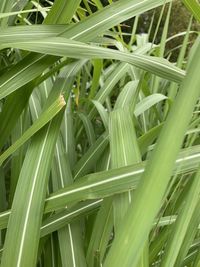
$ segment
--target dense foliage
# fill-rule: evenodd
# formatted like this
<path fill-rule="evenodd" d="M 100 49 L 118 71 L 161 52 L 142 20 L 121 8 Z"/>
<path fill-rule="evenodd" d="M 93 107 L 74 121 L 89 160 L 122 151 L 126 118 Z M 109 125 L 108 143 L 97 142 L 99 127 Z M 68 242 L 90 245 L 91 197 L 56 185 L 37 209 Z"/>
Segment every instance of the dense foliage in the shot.
<path fill-rule="evenodd" d="M 159 266 L 163 267 L 200 266 L 200 168 L 200 121 L 199 114 L 200 100 L 200 39 L 199 35 L 200 7 L 199 2 L 195 0 L 174 1 L 170 0 L 107 0 L 45 0 L 41 1 L 19 0 L 0 0 L 0 7 L 0 144 L 1 148 L 0 161 L 0 247 L 1 267 L 8 267 L 138 267 Z M 186 16 L 182 25 L 175 15 L 178 6 Z"/>

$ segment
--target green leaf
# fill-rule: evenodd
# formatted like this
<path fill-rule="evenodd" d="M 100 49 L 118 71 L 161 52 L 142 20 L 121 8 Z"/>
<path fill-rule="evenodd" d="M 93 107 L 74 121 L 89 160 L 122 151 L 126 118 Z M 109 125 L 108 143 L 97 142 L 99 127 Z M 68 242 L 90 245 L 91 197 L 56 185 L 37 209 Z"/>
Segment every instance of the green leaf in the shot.
<path fill-rule="evenodd" d="M 88 266 L 93 266 L 96 261 L 99 265 L 102 264 L 104 255 L 106 251 L 110 237 L 113 226 L 113 209 L 112 205 L 113 199 L 111 196 L 111 198 L 105 199 L 102 204 L 100 210 L 97 215 L 93 229 L 88 247 L 87 254 L 87 258 Z"/>
<path fill-rule="evenodd" d="M 166 100 L 167 98 L 167 97 L 161 94 L 153 94 L 143 99 L 136 105 L 135 112 L 134 112 L 136 117 L 140 115 L 153 106 L 163 100 Z"/>
<path fill-rule="evenodd" d="M 36 12 L 40 11 L 40 12 L 44 11 L 48 11 L 50 9 L 46 8 L 39 8 L 37 9 L 25 10 L 13 12 L 4 13 L 0 13 L 0 19 L 5 18 L 7 19 L 8 17 L 13 16 L 20 14 L 28 13 L 32 12 Z"/>
<path fill-rule="evenodd" d="M 71 223 L 62 228 L 58 230 L 57 235 L 58 233 L 58 239 L 60 250 L 61 259 L 63 266 L 86 266 L 86 262 L 83 248 L 82 239 L 79 222 L 75 223 Z M 53 162 L 52 171 L 52 182 L 54 191 L 59 189 L 57 188 L 62 188 L 73 183 L 73 179 L 69 163 L 68 155 L 64 153 L 64 148 L 63 143 L 61 138 L 58 138 L 56 146 L 55 157 Z"/>
<path fill-rule="evenodd" d="M 9 136 L 10 133 L 16 124 L 19 117 L 25 107 L 27 103 L 32 90 L 33 90 L 33 85 L 29 83 L 28 85 L 21 88 L 22 90 L 17 91 L 7 97 L 1 112 L 0 115 L 1 124 L 0 125 L 0 130 L 1 134 L 0 139 L 0 147 L 2 147 L 7 140 Z"/>
<path fill-rule="evenodd" d="M 96 211 L 99 207 L 102 202 L 102 199 L 99 200 L 82 202 L 70 208 L 64 210 L 55 214 L 54 214 L 43 221 L 41 228 L 41 237 L 45 236 L 65 226 L 69 223 L 81 218 L 82 216 L 86 216 L 92 212 Z"/>
<path fill-rule="evenodd" d="M 24 26 L 12 26 L 4 28 L 0 28 L 0 43 L 3 44 L 19 41 L 31 39 L 36 38 L 41 38 L 54 37 L 58 35 L 64 30 L 65 30 L 67 26 L 63 25 L 28 25 Z"/>
<path fill-rule="evenodd" d="M 29 148 L 26 155 L 20 175 L 15 194 L 12 206 L 12 212 L 9 221 L 8 226 L 2 259 L 1 266 L 35 266 L 37 257 L 37 250 L 39 242 L 40 228 L 43 213 L 44 201 L 52 157 L 55 144 L 62 117 L 59 115 L 54 121 L 35 135 Z M 45 161 L 45 165 L 41 163 Z M 12 241 L 14 237 L 15 242 Z M 27 180 L 27 176 L 30 178 Z M 10 256 L 12 252 L 12 258 Z"/>
<path fill-rule="evenodd" d="M 12 6 L 14 2 L 14 0 L 2 0 L 0 3 L 0 14 L 3 13 L 10 12 L 12 10 Z M 7 18 L 2 20 L 1 21 L 1 26 L 6 26 L 7 22 Z"/>
<path fill-rule="evenodd" d="M 115 105 L 115 109 L 120 108 L 124 108 L 128 106 L 132 106 L 136 99 L 136 90 L 138 85 L 138 81 L 131 81 L 129 82 L 128 82 L 120 93 L 118 97 L 117 98 Z"/>
<path fill-rule="evenodd" d="M 67 0 L 69 1 L 61 0 L 56 0 L 53 5 L 53 6 L 45 19 L 45 23 L 48 24 L 66 24 L 70 22 L 78 7 L 81 1 L 82 0 Z"/>
<path fill-rule="evenodd" d="M 83 123 L 87 136 L 90 146 L 94 144 L 95 142 L 95 134 L 94 129 L 92 123 L 89 118 L 88 116 L 83 113 L 78 112 L 80 113 L 78 114 Z"/>
<path fill-rule="evenodd" d="M 141 136 L 138 140 L 138 142 L 140 149 L 142 155 L 148 151 L 148 148 L 158 136 L 160 132 L 162 127 L 163 127 L 163 123 L 162 123 L 157 126 L 156 126 L 148 131 L 148 132 Z"/>
<path fill-rule="evenodd" d="M 144 172 L 145 162 L 120 168 L 92 174 L 86 176 L 78 179 L 76 183 L 53 194 L 47 198 L 46 203 L 46 211 L 51 211 L 60 207 L 65 207 L 66 203 L 88 199 L 94 199 L 112 195 L 130 190 L 136 188 L 142 174 Z M 183 173 L 196 170 L 198 168 L 200 155 L 199 151 L 200 147 L 198 145 L 196 148 L 183 150 L 176 161 L 176 164 L 173 173 L 176 174 Z M 1 216 L 0 221 L 1 223 Z"/>
<path fill-rule="evenodd" d="M 117 109 L 113 111 L 112 111 L 110 115 L 109 127 L 110 135 L 111 157 L 112 167 L 115 168 L 119 168 L 123 166 L 127 166 L 136 163 L 140 162 L 140 153 L 137 144 L 137 139 L 132 119 L 130 115 L 130 113 L 128 109 Z"/>
<path fill-rule="evenodd" d="M 105 82 L 102 87 L 101 87 L 97 93 L 94 98 L 95 101 L 97 101 L 102 104 L 104 103 L 107 97 L 108 97 L 115 86 L 123 77 L 127 72 L 129 68 L 129 64 L 125 63 L 120 63 L 115 66 L 111 73 L 105 81 Z M 90 112 L 89 113 L 89 117 L 91 118 L 94 116 L 95 112 L 95 108 L 92 108 Z"/>
<path fill-rule="evenodd" d="M 51 120 L 52 120 L 55 115 L 63 108 L 63 105 L 64 101 L 63 96 L 60 96 L 50 107 L 43 112 L 40 116 L 26 132 L 18 139 L 17 139 L 15 143 L 11 146 L 1 155 L 0 156 L 0 165 L 13 153 L 28 140 L 32 136 L 38 131 L 46 124 Z"/>
<path fill-rule="evenodd" d="M 200 44 L 198 39 L 196 49 L 196 50 L 188 69 L 186 77 L 181 85 L 181 87 L 176 99 L 164 126 L 162 129 L 158 142 L 148 164 L 144 174 L 134 196 L 134 198 L 126 217 L 121 226 L 120 232 L 114 241 L 110 251 L 105 262 L 105 267 L 116 266 L 128 266 L 136 264 L 144 244 L 148 237 L 151 227 L 153 221 L 160 208 L 161 203 L 170 179 L 174 165 L 175 159 L 181 146 L 188 125 L 191 118 L 194 107 L 199 96 L 199 88 L 200 78 L 198 70 L 200 67 Z M 120 254 L 117 253 L 120 247 Z M 191 90 L 187 91 L 189 87 Z M 144 214 L 146 219 L 144 221 Z"/>
<path fill-rule="evenodd" d="M 196 212 L 195 213 L 197 205 L 199 209 L 199 205 L 200 181 L 200 168 L 194 177 L 191 179 L 193 179 L 191 187 L 185 199 L 185 202 L 182 209 L 179 213 L 175 223 L 172 228 L 170 234 L 168 238 L 168 242 L 166 247 L 162 261 L 161 266 L 167 266 L 170 264 L 175 265 L 176 259 L 178 255 L 180 249 L 187 232 L 191 221 L 191 218 L 195 215 L 197 216 L 197 220 L 199 220 L 199 218 L 200 212 Z M 189 210 L 190 212 L 187 211 Z"/>
<path fill-rule="evenodd" d="M 192 14 L 196 19 L 199 23 L 200 21 L 200 2 L 199 4 L 198 0 L 182 0 L 183 3 L 186 7 Z"/>
<path fill-rule="evenodd" d="M 0 84 L 0 99 L 4 98 L 5 97 L 29 82 L 39 76 L 39 75 L 48 67 L 43 64 L 44 60 L 45 59 L 45 61 L 49 66 L 53 63 L 55 59 L 51 58 L 53 57 L 45 58 L 45 56 L 46 55 L 30 54 L 20 61 L 1 77 Z"/>
<path fill-rule="evenodd" d="M 75 183 L 71 186 L 70 186 L 58 191 L 50 196 L 50 198 L 46 200 L 46 206 L 44 211 L 45 213 L 53 210 L 58 207 L 62 207 L 65 208 L 67 204 L 71 201 L 77 200 L 77 201 L 89 198 L 95 199 L 114 194 L 126 191 L 132 188 L 135 188 L 145 168 L 146 162 L 141 163 L 116 169 L 103 171 L 98 173 L 91 174 L 81 178 Z M 179 153 L 173 173 L 176 174 L 182 174 L 194 171 L 199 167 L 200 153 L 200 145 L 195 147 L 189 148 L 183 150 Z M 7 227 L 8 218 L 10 214 L 10 210 L 0 213 L 0 229 Z M 54 200 L 54 199 L 58 199 L 58 202 Z"/>
<path fill-rule="evenodd" d="M 106 129 L 108 129 L 108 122 L 109 118 L 108 113 L 106 109 L 104 107 L 99 101 L 93 100 L 92 101 L 92 102 L 95 106 L 98 111 L 99 115 L 100 115 L 105 128 Z"/>
<path fill-rule="evenodd" d="M 111 164 L 112 168 L 118 168 L 123 166 L 127 166 L 132 164 L 141 162 L 141 156 L 134 127 L 132 119 L 130 115 L 130 108 L 126 108 L 122 109 L 117 109 L 111 112 L 110 117 L 109 129 L 110 133 L 110 140 L 111 160 Z M 133 192 L 129 191 L 129 192 L 115 196 L 113 202 L 114 218 L 115 236 L 119 235 L 118 234 L 118 228 L 125 217 L 129 206 L 132 201 Z M 149 250 L 145 249 L 141 257 L 140 261 L 140 267 L 143 260 L 147 258 L 147 255 L 143 255 Z"/>
<path fill-rule="evenodd" d="M 91 99 L 95 96 L 99 85 L 99 81 L 100 79 L 101 73 L 103 66 L 103 60 L 101 59 L 95 59 L 97 60 L 93 60 L 93 74 L 92 85 L 90 91 L 89 98 Z"/>
<path fill-rule="evenodd" d="M 76 40 L 80 40 L 84 41 L 91 40 L 96 36 L 101 34 L 105 32 L 105 30 L 109 29 L 118 24 L 129 19 L 130 18 L 161 5 L 165 3 L 170 2 L 170 0 L 165 1 L 163 0 L 145 0 L 141 2 L 140 0 L 131 0 L 127 1 L 121 1 L 113 2 L 109 5 L 100 10 L 94 14 L 90 15 L 90 16 L 79 23 L 75 25 L 65 32 L 63 32 L 63 36 L 67 38 L 72 38 Z"/>
<path fill-rule="evenodd" d="M 154 57 L 134 54 L 114 50 L 86 44 L 61 37 L 55 37 L 53 38 L 47 38 L 39 40 L 35 40 L 35 39 L 31 41 L 8 44 L 7 43 L 6 47 L 12 46 L 10 47 L 18 48 L 35 52 L 53 55 L 56 56 L 66 56 L 74 58 L 103 58 L 120 60 L 126 62 L 142 69 L 153 73 L 164 78 L 177 82 L 181 82 L 186 74 L 181 70 L 170 63 L 167 60 Z"/>
<path fill-rule="evenodd" d="M 105 133 L 99 137 L 95 142 L 81 158 L 76 164 L 73 171 L 74 175 L 74 179 L 76 179 L 88 173 L 93 169 L 94 165 L 100 157 L 103 152 L 108 144 L 108 133 Z"/>

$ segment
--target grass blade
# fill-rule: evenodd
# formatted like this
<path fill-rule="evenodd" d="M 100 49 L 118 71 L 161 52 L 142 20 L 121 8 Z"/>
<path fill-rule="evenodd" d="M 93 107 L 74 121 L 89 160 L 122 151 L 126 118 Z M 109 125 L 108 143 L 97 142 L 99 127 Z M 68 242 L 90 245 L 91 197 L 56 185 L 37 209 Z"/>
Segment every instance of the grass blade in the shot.
<path fill-rule="evenodd" d="M 23 134 L 20 138 L 1 155 L 0 156 L 0 165 L 13 153 L 28 140 L 32 136 L 38 131 L 46 124 L 51 120 L 52 120 L 55 115 L 62 109 L 62 106 L 60 104 L 63 97 L 59 97 L 47 110 L 45 110 L 29 129 L 25 132 Z"/>
<path fill-rule="evenodd" d="M 35 266 L 37 257 L 37 250 L 39 242 L 40 225 L 42 217 L 43 211 L 46 186 L 50 169 L 50 166 L 54 147 L 62 117 L 59 115 L 52 123 L 40 131 L 33 139 L 26 156 L 22 169 L 12 205 L 12 211 L 8 226 L 1 266 Z M 16 221 L 19 229 L 16 232 Z M 40 163 L 46 161 L 45 165 Z M 15 242 L 13 242 L 13 238 L 15 235 Z M 26 179 L 27 175 L 29 176 L 29 180 Z M 12 259 L 10 256 L 12 250 Z"/>
<path fill-rule="evenodd" d="M 197 70 L 200 68 L 200 43 L 197 43 L 196 50 L 189 67 L 187 75 L 180 89 L 179 93 L 163 128 L 160 135 L 158 143 L 152 155 L 136 193 L 128 214 L 125 221 L 123 221 L 123 228 L 121 225 L 121 232 L 114 241 L 105 263 L 105 267 L 116 266 L 128 266 L 136 264 L 142 248 L 150 232 L 152 223 L 159 209 L 173 169 L 174 163 L 182 142 L 195 105 L 199 95 L 199 88 L 200 78 Z M 143 215 L 148 213 L 147 219 L 143 221 Z M 120 254 L 116 254 L 119 249 L 120 246 Z M 164 156 L 160 160 L 160 155 Z M 191 87 L 191 91 L 187 90 Z M 177 123 L 180 126 L 177 128 Z M 163 154 L 166 150 L 168 152 Z"/>
<path fill-rule="evenodd" d="M 80 42 L 76 42 L 62 37 L 56 37 L 54 38 L 47 38 L 36 41 L 35 40 L 24 42 L 8 44 L 7 43 L 6 47 L 13 47 L 31 51 L 41 53 L 48 54 L 56 56 L 66 56 L 74 58 L 103 58 L 120 60 L 131 64 L 142 69 L 153 73 L 164 78 L 177 82 L 181 82 L 185 75 L 184 71 L 183 71 L 169 63 L 168 61 L 164 59 L 147 56 L 128 53 L 123 52 L 91 45 L 88 45 Z"/>

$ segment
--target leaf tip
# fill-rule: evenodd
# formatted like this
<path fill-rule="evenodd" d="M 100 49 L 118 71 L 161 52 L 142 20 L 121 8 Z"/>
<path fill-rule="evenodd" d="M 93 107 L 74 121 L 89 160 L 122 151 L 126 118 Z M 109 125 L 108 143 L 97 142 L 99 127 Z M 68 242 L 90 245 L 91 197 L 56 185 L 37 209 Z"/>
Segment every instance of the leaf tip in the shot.
<path fill-rule="evenodd" d="M 60 99 L 60 104 L 62 107 L 66 105 L 66 102 L 63 95 L 61 93 L 60 97 L 59 101 Z"/>

